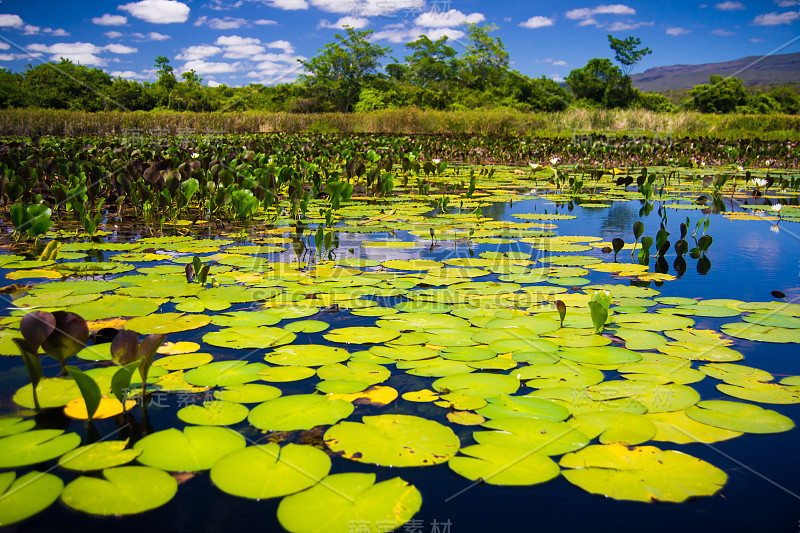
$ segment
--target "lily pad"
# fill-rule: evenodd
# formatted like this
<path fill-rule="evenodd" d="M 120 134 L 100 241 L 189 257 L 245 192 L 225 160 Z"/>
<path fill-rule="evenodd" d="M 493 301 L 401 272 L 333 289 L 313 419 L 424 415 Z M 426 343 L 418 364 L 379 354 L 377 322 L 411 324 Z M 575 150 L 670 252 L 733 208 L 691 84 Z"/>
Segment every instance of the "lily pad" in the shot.
<path fill-rule="evenodd" d="M 5 527 L 23 520 L 44 510 L 57 500 L 64 486 L 63 481 L 55 475 L 36 471 L 31 471 L 16 479 L 16 472 L 8 472 L 0 474 L 0 527 Z"/>
<path fill-rule="evenodd" d="M 59 460 L 59 466 L 68 470 L 83 471 L 101 470 L 126 464 L 134 460 L 140 455 L 141 451 L 133 449 L 126 449 L 128 441 L 102 441 L 79 447 L 63 455 Z"/>
<path fill-rule="evenodd" d="M 458 438 L 451 429 L 434 421 L 410 415 L 380 415 L 363 417 L 362 423 L 350 422 L 341 422 L 327 430 L 324 437 L 326 445 L 334 452 L 341 452 L 345 458 L 361 462 L 397 467 L 434 465 L 448 461 L 459 449 L 460 443 Z"/>
<path fill-rule="evenodd" d="M 249 383 L 245 384 L 233 385 L 214 392 L 213 396 L 218 400 L 241 403 L 261 403 L 281 396 L 282 392 L 279 388 L 268 385 Z"/>
<path fill-rule="evenodd" d="M 207 333 L 203 337 L 203 341 L 214 346 L 237 349 L 252 349 L 276 347 L 292 343 L 297 336 L 293 333 L 281 328 L 267 327 L 230 327 L 214 332 Z"/>
<path fill-rule="evenodd" d="M 239 423 L 247 417 L 249 410 L 244 406 L 238 403 L 231 401 L 207 401 L 200 405 L 189 405 L 179 410 L 177 413 L 178 418 L 189 424 L 208 426 L 228 426 Z"/>
<path fill-rule="evenodd" d="M 262 403 L 251 410 L 248 419 L 252 425 L 262 430 L 277 431 L 309 430 L 318 425 L 331 425 L 348 416 L 353 412 L 354 408 L 352 404 L 343 400 L 331 400 L 322 395 L 304 394 L 284 396 Z"/>
<path fill-rule="evenodd" d="M 474 481 L 480 481 L 493 485 L 515 485 L 519 486 L 539 484 L 550 480 L 558 476 L 560 472 L 558 465 L 546 455 L 536 453 L 532 453 L 530 449 L 494 444 L 480 444 L 460 449 L 461 455 L 452 458 L 449 462 L 450 468 L 456 473 Z"/>
<path fill-rule="evenodd" d="M 50 429 L 39 429 L 16 434 L 0 439 L 0 468 L 12 468 L 36 464 L 54 459 L 77 447 L 81 442 L 80 436 L 74 433 L 64 434 L 64 430 Z"/>
<path fill-rule="evenodd" d="M 141 452 L 138 458 L 139 462 L 147 466 L 175 472 L 191 472 L 210 469 L 220 459 L 229 453 L 245 448 L 245 439 L 237 432 L 227 428 L 207 427 L 195 427 L 189 426 L 182 431 L 173 428 L 153 433 L 136 442 L 134 449 Z"/>
<path fill-rule="evenodd" d="M 678 451 L 663 451 L 653 446 L 630 447 L 620 444 L 590 446 L 577 452 L 565 455 L 560 462 L 560 466 L 572 469 L 561 472 L 568 481 L 593 494 L 599 494 L 619 500 L 681 502 L 691 497 L 713 495 L 725 485 L 727 478 L 725 472 L 704 461 Z"/>
<path fill-rule="evenodd" d="M 742 435 L 742 433 L 719 428 L 696 421 L 686 415 L 686 410 L 679 411 L 648 414 L 644 415 L 656 425 L 657 430 L 653 440 L 683 444 L 697 442 L 710 443 L 728 440 Z"/>
<path fill-rule="evenodd" d="M 331 342 L 335 342 L 347 344 L 379 344 L 393 340 L 400 336 L 399 332 L 388 329 L 376 327 L 349 327 L 345 328 L 334 329 L 323 335 L 325 339 Z"/>
<path fill-rule="evenodd" d="M 174 477 L 161 470 L 142 466 L 124 466 L 103 470 L 103 479 L 83 476 L 76 479 L 67 485 L 61 495 L 62 502 L 73 509 L 91 514 L 105 516 L 137 514 L 160 507 L 170 501 L 177 492 L 177 482 Z"/>
<path fill-rule="evenodd" d="M 26 420 L 20 417 L 12 417 L 0 419 L 0 437 L 5 437 L 27 431 L 34 428 L 36 425 L 36 421 L 32 419 Z"/>
<path fill-rule="evenodd" d="M 260 372 L 268 367 L 261 363 L 251 363 L 241 360 L 234 361 L 221 361 L 209 363 L 198 368 L 187 371 L 184 378 L 189 384 L 200 386 L 216 386 L 220 387 L 248 383 L 262 379 Z"/>
<path fill-rule="evenodd" d="M 369 532 L 378 531 L 381 524 L 389 524 L 388 528 L 398 528 L 409 521 L 420 509 L 422 502 L 421 494 L 416 488 L 398 477 L 375 483 L 375 474 L 367 473 L 343 473 L 329 476 L 308 490 L 288 496 L 280 502 L 277 513 L 278 519 L 284 528 L 294 533 L 352 533 L 353 524 L 367 524 Z"/>
<path fill-rule="evenodd" d="M 545 455 L 559 455 L 579 449 L 587 445 L 590 439 L 576 428 L 566 423 L 525 417 L 512 417 L 489 420 L 482 426 L 498 431 L 482 431 L 473 433 L 473 437 L 479 444 L 491 444 L 511 446 L 527 449 Z"/>
<path fill-rule="evenodd" d="M 303 366 L 307 367 L 320 366 L 346 361 L 350 356 L 349 352 L 343 349 L 324 345 L 292 345 L 278 348 L 264 357 L 266 361 L 277 365 L 294 366 Z"/>
<path fill-rule="evenodd" d="M 751 433 L 774 433 L 787 431 L 793 428 L 795 424 L 791 419 L 774 411 L 764 409 L 760 407 L 739 402 L 733 402 L 718 400 L 702 401 L 687 409 L 686 414 L 692 419 L 702 423 L 732 431 Z"/>
<path fill-rule="evenodd" d="M 276 443 L 264 445 L 251 446 L 228 454 L 216 462 L 211 469 L 210 476 L 213 483 L 222 491 L 235 496 L 259 500 L 284 496 L 304 490 L 314 485 L 327 476 L 331 466 L 331 461 L 328 455 L 313 446 L 291 444 L 281 447 Z"/>
<path fill-rule="evenodd" d="M 590 438 L 599 437 L 600 442 L 604 444 L 615 443 L 630 445 L 640 444 L 652 439 L 656 432 L 656 427 L 654 423 L 641 414 L 608 411 L 582 414 L 576 416 L 568 422 Z"/>

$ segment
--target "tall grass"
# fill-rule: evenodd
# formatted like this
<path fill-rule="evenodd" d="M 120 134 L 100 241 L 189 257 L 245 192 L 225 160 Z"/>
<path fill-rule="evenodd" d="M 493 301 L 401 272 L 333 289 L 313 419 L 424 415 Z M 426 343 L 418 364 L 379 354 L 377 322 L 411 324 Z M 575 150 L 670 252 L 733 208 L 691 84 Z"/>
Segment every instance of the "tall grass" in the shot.
<path fill-rule="evenodd" d="M 756 138 L 778 140 L 800 140 L 800 116 L 782 115 L 709 115 L 693 112 L 659 113 L 643 110 L 572 109 L 554 113 L 523 113 L 508 109 L 457 111 L 440 111 L 405 108 L 363 113 L 344 114 L 338 113 L 309 114 L 271 113 L 253 111 L 224 113 L 136 112 L 87 112 L 23 109 L 0 110 L 0 135 L 46 135 L 69 136 L 92 135 L 128 135 L 134 132 L 179 134 L 202 133 L 242 133 L 281 132 L 294 133 L 306 130 L 316 130 L 361 133 L 419 134 L 491 134 L 528 133 L 540 136 L 568 136 L 591 132 L 615 135 L 628 134 L 664 137 L 709 136 L 720 138 Z"/>

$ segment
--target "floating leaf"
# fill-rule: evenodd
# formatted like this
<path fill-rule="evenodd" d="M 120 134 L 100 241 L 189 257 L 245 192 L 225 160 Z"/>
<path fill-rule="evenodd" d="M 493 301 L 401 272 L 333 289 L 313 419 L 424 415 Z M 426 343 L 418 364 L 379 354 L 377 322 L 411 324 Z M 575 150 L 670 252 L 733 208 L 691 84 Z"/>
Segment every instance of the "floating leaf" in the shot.
<path fill-rule="evenodd" d="M 73 449 L 79 445 L 81 440 L 77 434 L 73 433 L 64 434 L 64 430 L 48 429 L 39 429 L 16 434 L 0 439 L 0 468 L 12 468 L 40 463 L 56 458 Z"/>
<path fill-rule="evenodd" d="M 63 481 L 55 475 L 36 471 L 31 471 L 17 479 L 14 472 L 0 473 L 0 527 L 5 527 L 37 514 L 47 508 L 58 499 L 64 486 Z"/>
<path fill-rule="evenodd" d="M 90 514 L 106 516 L 138 514 L 161 506 L 169 502 L 177 491 L 177 480 L 167 473 L 154 468 L 139 466 L 124 466 L 102 470 L 104 479 L 81 476 L 67 485 L 61 495 L 63 503 L 76 510 Z"/>
<path fill-rule="evenodd" d="M 454 457 L 449 462 L 450 468 L 456 473 L 474 481 L 480 481 L 493 485 L 533 485 L 548 481 L 558 476 L 560 472 L 558 465 L 546 455 L 535 453 L 531 449 L 495 444 L 480 444 L 460 449 L 461 455 Z"/>
<path fill-rule="evenodd" d="M 479 444 L 492 444 L 517 447 L 531 450 L 544 455 L 559 455 L 579 449 L 589 444 L 589 439 L 576 428 L 565 423 L 524 417 L 512 417 L 489 420 L 483 424 L 484 427 L 498 431 L 482 431 L 473 433 L 473 437 Z"/>
<path fill-rule="evenodd" d="M 101 470 L 126 464 L 140 456 L 141 450 L 125 449 L 129 441 L 125 441 L 103 441 L 79 447 L 63 455 L 59 460 L 59 466 L 68 470 L 83 471 Z"/>
<path fill-rule="evenodd" d="M 188 426 L 183 431 L 173 428 L 153 433 L 136 442 L 134 449 L 140 451 L 138 461 L 147 466 L 175 472 L 190 472 L 210 469 L 219 459 L 230 453 L 245 448 L 245 439 L 237 432 L 227 428 L 207 427 L 196 427 Z"/>
<path fill-rule="evenodd" d="M 28 431 L 36 426 L 36 421 L 32 419 L 28 420 L 18 417 L 12 417 L 0 419 L 0 437 L 4 437 Z"/>
<path fill-rule="evenodd" d="M 725 472 L 704 461 L 683 453 L 671 450 L 663 451 L 653 446 L 646 446 L 630 448 L 622 444 L 592 445 L 577 452 L 565 455 L 560 462 L 560 466 L 573 469 L 561 472 L 568 481 L 591 493 L 603 495 L 616 499 L 649 502 L 654 500 L 661 501 L 681 502 L 690 497 L 713 495 L 725 485 L 727 478 Z"/>
<path fill-rule="evenodd" d="M 293 333 L 281 328 L 265 327 L 231 327 L 214 332 L 208 333 L 203 336 L 203 341 L 214 346 L 237 349 L 254 349 L 275 347 L 291 343 L 297 336 Z"/>
<path fill-rule="evenodd" d="M 177 413 L 178 418 L 189 424 L 208 426 L 228 426 L 236 424 L 242 421 L 247 417 L 249 410 L 244 406 L 238 403 L 231 401 L 207 401 L 200 405 L 190 405 L 180 409 Z"/>
<path fill-rule="evenodd" d="M 236 496 L 259 500 L 284 496 L 304 490 L 314 485 L 327 476 L 331 466 L 331 461 L 327 454 L 311 446 L 291 444 L 281 447 L 276 443 L 266 445 L 252 446 L 227 454 L 214 464 L 210 473 L 211 480 L 222 491 Z"/>
<path fill-rule="evenodd" d="M 331 330 L 322 336 L 328 341 L 349 344 L 379 344 L 390 341 L 396 338 L 400 335 L 398 332 L 388 329 L 376 327 L 349 327 Z"/>
<path fill-rule="evenodd" d="M 278 348 L 264 357 L 267 362 L 280 365 L 313 367 L 314 366 L 321 366 L 346 361 L 351 356 L 345 349 L 322 345 L 292 345 Z"/>
<path fill-rule="evenodd" d="M 679 411 L 649 414 L 644 415 L 656 425 L 657 430 L 653 440 L 671 442 L 682 444 L 695 442 L 710 443 L 722 441 L 741 436 L 742 433 L 719 428 L 695 421 L 686 415 L 686 411 Z"/>
<path fill-rule="evenodd" d="M 233 385 L 220 390 L 215 391 L 213 394 L 216 399 L 228 402 L 247 403 L 261 403 L 281 396 L 282 391 L 276 387 L 266 385 L 249 383 L 247 384 Z"/>
<path fill-rule="evenodd" d="M 643 415 L 623 412 L 596 412 L 577 415 L 568 422 L 574 426 L 591 439 L 598 436 L 601 444 L 618 443 L 629 445 L 639 444 L 651 440 L 656 433 L 656 425 Z"/>
<path fill-rule="evenodd" d="M 363 416 L 362 423 L 350 422 L 342 422 L 328 429 L 325 434 L 325 443 L 333 452 L 340 452 L 348 459 L 385 466 L 426 466 L 445 462 L 456 453 L 460 445 L 458 437 L 449 428 L 431 420 L 408 415 Z"/>
<path fill-rule="evenodd" d="M 760 407 L 744 403 L 714 400 L 700 402 L 686 410 L 687 416 L 699 422 L 732 431 L 751 433 L 774 433 L 787 431 L 793 428 L 795 424 L 792 420 L 772 410 L 766 410 Z"/>
<path fill-rule="evenodd" d="M 398 477 L 375 483 L 375 474 L 361 473 L 343 473 L 329 476 L 306 491 L 288 496 L 281 501 L 278 507 L 278 519 L 284 528 L 294 533 L 351 533 L 354 524 L 367 524 L 370 531 L 376 530 L 381 524 L 388 524 L 388 528 L 398 528 L 409 521 L 420 509 L 422 502 L 421 494 L 416 488 Z"/>
<path fill-rule="evenodd" d="M 236 385 L 256 381 L 263 378 L 259 373 L 268 367 L 261 363 L 249 363 L 246 361 L 238 360 L 236 361 L 222 361 L 209 363 L 198 368 L 192 369 L 185 374 L 184 378 L 189 384 L 200 386 L 225 386 Z"/>
<path fill-rule="evenodd" d="M 279 431 L 309 430 L 318 425 L 331 425 L 348 416 L 353 412 L 354 408 L 352 404 L 343 400 L 329 400 L 323 395 L 305 394 L 284 396 L 262 403 L 251 410 L 248 419 L 252 425 L 262 430 Z"/>

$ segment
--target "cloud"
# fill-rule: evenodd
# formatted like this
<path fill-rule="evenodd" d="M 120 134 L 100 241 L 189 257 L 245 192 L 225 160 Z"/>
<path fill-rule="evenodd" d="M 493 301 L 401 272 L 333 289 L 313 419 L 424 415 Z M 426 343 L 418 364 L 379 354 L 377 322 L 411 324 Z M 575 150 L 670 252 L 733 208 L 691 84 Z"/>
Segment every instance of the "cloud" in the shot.
<path fill-rule="evenodd" d="M 719 10 L 726 11 L 731 11 L 744 10 L 746 6 L 742 3 L 737 1 L 727 1 L 715 4 L 714 7 Z"/>
<path fill-rule="evenodd" d="M 780 7 L 790 7 L 800 5 L 800 0 L 775 0 L 775 3 Z"/>
<path fill-rule="evenodd" d="M 665 30 L 667 35 L 676 36 L 686 35 L 686 34 L 690 33 L 690 30 L 680 27 L 669 27 Z"/>
<path fill-rule="evenodd" d="M 467 23 L 479 23 L 485 21 L 485 16 L 480 13 L 472 13 L 467 15 L 456 9 L 450 9 L 449 11 L 443 12 L 436 12 L 432 11 L 423 13 L 416 18 L 414 22 L 417 26 L 433 28 L 451 28 Z"/>
<path fill-rule="evenodd" d="M 18 28 L 23 26 L 23 22 L 22 18 L 15 14 L 0 14 L 0 27 L 5 27 Z"/>
<path fill-rule="evenodd" d="M 304 0 L 263 0 L 265 4 L 271 7 L 284 10 L 304 10 L 309 8 L 308 3 Z"/>
<path fill-rule="evenodd" d="M 427 28 L 417 27 L 407 28 L 402 24 L 386 26 L 382 31 L 372 33 L 371 40 L 375 41 L 384 40 L 393 43 L 403 43 L 415 40 L 421 36 L 426 36 L 433 41 L 445 36 L 452 40 L 461 39 L 465 34 L 463 31 L 452 28 Z"/>
<path fill-rule="evenodd" d="M 24 24 L 21 29 L 23 30 L 23 35 L 33 35 L 46 34 L 52 36 L 68 36 L 69 33 L 62 29 L 55 29 L 48 27 L 42 28 L 38 26 L 28 24 Z"/>
<path fill-rule="evenodd" d="M 205 16 L 201 16 L 194 24 L 194 26 L 200 26 L 205 25 L 212 29 L 221 30 L 236 29 L 249 26 L 248 19 L 232 17 L 216 18 L 209 18 Z"/>
<path fill-rule="evenodd" d="M 220 11 L 236 9 L 243 5 L 243 1 L 241 0 L 228 4 L 227 4 L 222 0 L 212 0 L 208 3 L 201 6 L 204 8 Z"/>
<path fill-rule="evenodd" d="M 138 73 L 134 71 L 128 70 L 122 71 L 118 70 L 108 72 L 113 77 L 120 77 L 124 79 L 133 80 L 156 80 L 156 69 L 152 68 L 150 69 L 146 69 Z"/>
<path fill-rule="evenodd" d="M 639 28 L 645 26 L 650 26 L 654 25 L 654 22 L 638 22 L 634 23 L 632 22 L 628 23 L 622 22 L 616 22 L 606 27 L 607 30 L 612 32 L 621 31 L 625 31 Z"/>
<path fill-rule="evenodd" d="M 773 12 L 756 16 L 753 21 L 753 24 L 760 26 L 790 25 L 795 20 L 800 19 L 800 13 L 792 11 L 781 13 Z"/>
<path fill-rule="evenodd" d="M 636 11 L 628 6 L 621 4 L 616 4 L 608 5 L 602 4 L 592 8 L 580 8 L 571 10 L 566 12 L 566 18 L 573 20 L 583 20 L 592 18 L 595 15 L 607 14 L 618 15 L 635 15 Z"/>
<path fill-rule="evenodd" d="M 562 60 L 557 60 L 559 61 L 553 61 L 552 65 L 553 64 L 555 66 L 567 66 L 568 64 L 568 63 Z"/>
<path fill-rule="evenodd" d="M 235 72 L 241 70 L 241 64 L 237 62 L 233 63 L 217 62 L 207 62 L 203 60 L 194 60 L 186 62 L 182 68 L 182 72 L 186 72 L 193 70 L 198 74 L 215 74 Z"/>
<path fill-rule="evenodd" d="M 208 58 L 218 54 L 222 52 L 222 48 L 216 46 L 206 45 L 195 45 L 183 49 L 176 57 L 176 59 L 181 60 L 191 61 Z"/>
<path fill-rule="evenodd" d="M 112 44 L 102 47 L 90 43 L 78 42 L 72 43 L 56 43 L 51 45 L 47 45 L 36 43 L 30 45 L 26 48 L 31 51 L 51 54 L 50 59 L 53 61 L 59 61 L 61 57 L 65 58 L 77 63 L 92 66 L 103 66 L 107 64 L 107 60 L 98 55 L 106 51 L 115 54 L 129 54 L 136 53 L 137 49 L 132 47 L 116 44 Z"/>
<path fill-rule="evenodd" d="M 208 80 L 207 84 L 209 88 L 210 87 L 218 87 L 224 84 L 222 84 L 214 80 Z"/>
<path fill-rule="evenodd" d="M 313 0 L 309 0 L 310 4 L 319 9 L 326 12 L 343 14 L 351 16 L 372 17 L 390 15 L 402 11 L 412 9 L 423 9 L 427 6 L 425 0 Z"/>
<path fill-rule="evenodd" d="M 566 81 L 565 80 L 564 77 L 558 74 L 551 74 L 549 77 L 554 81 L 558 83 L 562 83 Z"/>
<path fill-rule="evenodd" d="M 10 45 L 8 43 L 0 41 L 0 50 L 8 50 L 10 49 Z"/>
<path fill-rule="evenodd" d="M 758 43 L 763 42 L 763 39 L 757 38 L 751 38 L 747 40 L 752 43 Z"/>
<path fill-rule="evenodd" d="M 117 54 L 127 54 L 136 53 L 137 49 L 135 48 L 118 44 L 110 44 L 106 46 L 105 45 L 104 49 L 112 53 Z"/>
<path fill-rule="evenodd" d="M 525 21 L 520 23 L 519 26 L 525 28 L 531 29 L 535 29 L 554 25 L 555 21 L 551 18 L 543 16 L 534 16 Z"/>
<path fill-rule="evenodd" d="M 148 22 L 157 24 L 182 23 L 188 19 L 190 11 L 190 7 L 181 2 L 174 0 L 141 0 L 141 1 L 118 6 L 118 9 L 128 12 L 131 16 Z"/>
<path fill-rule="evenodd" d="M 730 36 L 734 35 L 734 32 L 729 31 L 722 29 L 716 29 L 709 32 L 714 35 L 726 37 L 726 36 Z"/>
<path fill-rule="evenodd" d="M 222 36 L 217 39 L 214 44 L 223 48 L 223 57 L 229 59 L 244 59 L 264 52 L 265 48 L 259 39 L 255 38 L 247 38 L 234 35 L 232 36 Z"/>
<path fill-rule="evenodd" d="M 147 34 L 147 38 L 148 40 L 157 41 L 161 41 L 166 40 L 171 38 L 171 36 L 163 34 L 156 32 L 151 32 Z"/>
<path fill-rule="evenodd" d="M 109 31 L 104 33 L 105 36 L 110 39 L 117 39 L 123 36 L 122 32 L 116 31 Z"/>
<path fill-rule="evenodd" d="M 289 54 L 294 53 L 294 49 L 293 45 L 289 42 L 285 40 L 278 40 L 265 44 L 269 48 L 280 49 L 284 51 L 284 53 Z"/>
<path fill-rule="evenodd" d="M 278 25 L 277 21 L 266 19 L 258 19 L 253 21 L 252 20 L 253 24 L 261 26 L 266 25 Z"/>
<path fill-rule="evenodd" d="M 123 15 L 117 15 L 105 14 L 100 17 L 96 17 L 91 19 L 93 23 L 97 25 L 108 26 L 116 26 L 125 25 L 127 22 L 127 17 Z"/>
<path fill-rule="evenodd" d="M 347 26 L 357 29 L 364 29 L 370 22 L 368 18 L 361 17 L 345 16 L 332 23 L 326 19 L 322 19 L 317 28 L 324 28 L 341 29 Z"/>

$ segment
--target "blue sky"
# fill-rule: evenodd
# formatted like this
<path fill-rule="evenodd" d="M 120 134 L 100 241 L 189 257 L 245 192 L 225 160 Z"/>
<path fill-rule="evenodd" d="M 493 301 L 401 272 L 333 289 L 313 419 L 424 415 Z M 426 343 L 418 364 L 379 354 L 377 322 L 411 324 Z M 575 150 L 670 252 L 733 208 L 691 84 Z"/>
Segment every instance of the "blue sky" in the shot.
<path fill-rule="evenodd" d="M 612 57 L 605 38 L 609 32 L 620 38 L 635 34 L 654 52 L 639 64 L 634 72 L 661 65 L 715 62 L 763 54 L 800 52 L 800 19 L 800 0 L 722 1 L 705 3 L 683 0 L 618 3 L 515 1 L 435 0 L 144 0 L 127 2 L 72 0 L 57 2 L 2 0 L 0 4 L 0 66 L 21 73 L 26 65 L 65 57 L 81 64 L 100 67 L 115 75 L 142 80 L 154 80 L 153 58 L 166 55 L 178 73 L 193 69 L 209 84 L 242 85 L 294 81 L 302 69 L 296 59 L 312 57 L 345 24 L 361 29 L 373 29 L 376 43 L 394 48 L 393 56 L 401 60 L 407 54 L 402 45 L 423 33 L 432 38 L 448 35 L 458 51 L 464 50 L 464 22 L 495 24 L 499 29 L 492 35 L 499 36 L 508 48 L 513 68 L 533 77 L 544 75 L 559 80 L 594 57 Z"/>

